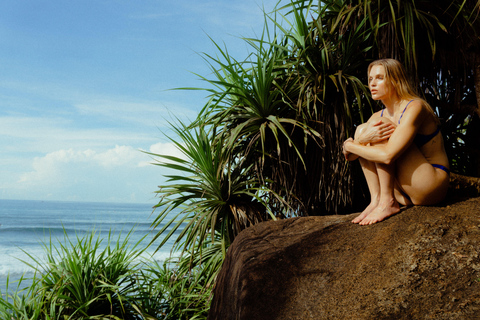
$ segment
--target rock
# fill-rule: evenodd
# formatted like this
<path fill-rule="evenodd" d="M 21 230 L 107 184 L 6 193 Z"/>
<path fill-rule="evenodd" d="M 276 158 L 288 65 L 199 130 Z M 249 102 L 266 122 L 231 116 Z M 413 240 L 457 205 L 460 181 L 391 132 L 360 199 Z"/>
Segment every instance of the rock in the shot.
<path fill-rule="evenodd" d="M 459 174 L 451 173 L 450 178 L 450 182 L 449 193 L 451 197 L 475 197 L 480 195 L 480 178 L 476 177 L 472 177 L 460 175 Z"/>
<path fill-rule="evenodd" d="M 261 223 L 241 232 L 229 249 L 223 266 L 218 277 L 209 315 L 210 320 L 243 319 L 247 320 L 294 319 L 480 319 L 480 197 L 464 200 L 453 200 L 438 206 L 422 207 L 411 207 L 380 223 L 369 226 L 360 226 L 349 222 L 355 215 L 294 218 Z"/>

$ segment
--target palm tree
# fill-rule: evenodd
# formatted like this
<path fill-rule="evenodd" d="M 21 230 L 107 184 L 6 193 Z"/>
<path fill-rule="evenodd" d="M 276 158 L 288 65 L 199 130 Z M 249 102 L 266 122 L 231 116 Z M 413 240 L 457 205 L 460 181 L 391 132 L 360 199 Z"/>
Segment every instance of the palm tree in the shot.
<path fill-rule="evenodd" d="M 183 241 L 184 249 L 194 251 L 202 248 L 206 238 L 213 239 L 218 231 L 224 252 L 239 232 L 249 226 L 270 218 L 269 213 L 260 196 L 262 189 L 255 179 L 250 178 L 251 165 L 246 165 L 231 154 L 231 150 L 224 147 L 225 143 L 212 144 L 213 139 L 204 126 L 190 128 L 181 122 L 177 125 L 171 125 L 181 141 L 171 140 L 183 154 L 185 158 L 149 153 L 160 159 L 154 164 L 175 170 L 178 174 L 167 175 L 168 180 L 166 185 L 161 187 L 157 192 L 161 197 L 157 207 L 163 209 L 153 223 L 154 229 L 163 226 L 151 242 L 156 241 L 158 237 L 169 229 L 169 233 L 162 239 L 161 246 L 182 226 L 183 230 L 174 243 L 179 244 Z M 164 219 L 172 212 L 177 212 L 176 217 L 165 223 Z"/>
<path fill-rule="evenodd" d="M 308 23 L 306 18 L 313 10 L 311 6 L 301 7 L 292 6 L 290 14 L 294 17 L 290 28 L 286 29 L 274 19 L 275 30 L 270 34 L 266 28 L 261 39 L 245 39 L 254 50 L 251 61 L 240 63 L 229 56 L 228 52 L 220 50 L 222 59 L 207 57 L 216 64 L 211 68 L 218 79 L 208 81 L 219 89 L 212 91 L 212 103 L 205 108 L 200 122 L 215 126 L 222 141 L 227 141 L 233 153 L 248 163 L 254 164 L 255 176 L 261 184 L 276 196 L 267 196 L 270 207 L 274 208 L 277 215 L 283 216 L 317 214 L 336 212 L 351 201 L 352 191 L 348 163 L 340 162 L 341 152 L 338 142 L 346 139 L 352 126 L 352 103 L 361 107 L 366 88 L 355 75 L 358 69 L 365 67 L 365 53 L 368 49 L 360 46 L 370 35 L 361 24 L 350 33 L 341 32 L 336 28 L 323 29 L 320 19 Z M 364 117 L 361 108 L 356 110 L 358 117 Z M 278 194 L 285 201 L 279 201 Z M 283 16 L 287 22 L 289 17 Z"/>

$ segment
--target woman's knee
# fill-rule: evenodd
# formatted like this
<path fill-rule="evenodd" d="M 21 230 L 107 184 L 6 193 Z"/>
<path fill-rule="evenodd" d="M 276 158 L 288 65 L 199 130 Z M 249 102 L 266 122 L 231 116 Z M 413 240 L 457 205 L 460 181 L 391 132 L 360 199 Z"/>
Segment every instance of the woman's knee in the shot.
<path fill-rule="evenodd" d="M 358 126 L 356 131 L 355 132 L 354 140 L 355 139 L 356 139 L 363 134 L 362 133 L 368 130 L 372 127 L 380 124 L 381 123 L 386 124 L 390 124 L 394 126 L 395 129 L 397 127 L 396 126 L 394 122 L 387 118 L 378 116 L 374 117 L 370 118 L 368 122 L 362 124 L 362 125 Z M 371 145 L 378 144 L 382 144 L 386 143 L 388 139 L 386 140 L 380 141 L 374 142 L 376 143 L 371 143 Z"/>
<path fill-rule="evenodd" d="M 368 126 L 369 125 L 368 122 L 366 122 L 362 124 L 357 127 L 355 131 L 354 138 L 354 139 L 358 139 L 358 138 L 365 130 Z"/>

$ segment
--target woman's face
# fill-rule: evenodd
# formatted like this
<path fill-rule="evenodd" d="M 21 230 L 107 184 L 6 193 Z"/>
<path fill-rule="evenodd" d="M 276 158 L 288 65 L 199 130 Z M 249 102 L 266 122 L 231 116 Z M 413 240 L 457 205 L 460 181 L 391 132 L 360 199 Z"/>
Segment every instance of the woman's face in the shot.
<path fill-rule="evenodd" d="M 393 91 L 393 88 L 390 82 L 386 80 L 384 67 L 381 65 L 373 65 L 369 73 L 368 83 L 371 94 L 374 100 L 382 100 L 386 99 L 390 96 Z"/>

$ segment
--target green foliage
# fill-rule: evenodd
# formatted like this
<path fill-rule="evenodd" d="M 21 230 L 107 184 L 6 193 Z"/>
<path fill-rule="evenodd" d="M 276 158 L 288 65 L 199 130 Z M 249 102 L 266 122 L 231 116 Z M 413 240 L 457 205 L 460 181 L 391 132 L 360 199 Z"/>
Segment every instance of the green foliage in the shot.
<path fill-rule="evenodd" d="M 253 52 L 245 61 L 238 61 L 229 55 L 228 51 L 217 45 L 218 56 L 205 55 L 205 59 L 210 65 L 214 79 L 203 78 L 209 85 L 210 100 L 192 126 L 212 126 L 212 147 L 227 149 L 236 160 L 252 167 L 247 179 L 255 179 L 263 188 L 265 202 L 279 217 L 336 212 L 352 201 L 352 190 L 348 164 L 337 160 L 341 158 L 340 142 L 347 138 L 353 124 L 352 112 L 363 118 L 363 104 L 366 88 L 358 78 L 358 68 L 366 67 L 364 54 L 370 49 L 361 46 L 372 34 L 364 28 L 365 20 L 353 30 L 341 29 L 339 24 L 325 28 L 320 18 L 307 22 L 306 18 L 320 13 L 311 11 L 313 6 L 292 6 L 286 16 L 275 11 L 275 17 L 266 16 L 265 28 L 260 39 L 244 39 Z M 269 19 L 274 29 L 269 28 Z M 284 28 L 283 21 L 290 27 Z"/>
<path fill-rule="evenodd" d="M 480 119 L 475 110 L 476 101 L 475 92 L 469 90 L 463 91 L 460 87 L 474 87 L 472 75 L 464 79 L 458 78 L 454 75 L 448 73 L 439 76 L 437 82 L 426 85 L 427 92 L 425 96 L 432 106 L 435 106 L 441 121 L 442 132 L 445 140 L 445 148 L 450 160 L 451 171 L 467 175 L 475 176 L 480 175 L 480 168 L 479 164 L 480 154 L 480 146 L 478 143 L 480 135 Z M 456 87 L 448 85 L 456 80 Z M 454 109 L 454 105 L 459 107 Z"/>
<path fill-rule="evenodd" d="M 172 259 L 162 264 L 162 265 L 157 262 L 153 262 L 145 266 L 138 274 L 139 286 L 135 289 L 137 290 L 136 301 L 138 307 L 143 313 L 150 315 L 145 319 L 179 320 L 184 319 L 206 319 L 211 298 L 211 285 L 205 282 L 205 278 L 200 276 L 202 273 L 209 272 L 203 268 L 196 268 L 187 272 L 178 267 L 181 263 Z M 188 259 L 185 263 L 189 263 Z"/>
<path fill-rule="evenodd" d="M 137 248 L 142 240 L 130 247 L 127 244 L 132 231 L 122 240 L 120 236 L 114 242 L 109 232 L 106 245 L 102 245 L 102 236 L 94 232 L 72 240 L 65 234 L 64 242 L 56 246 L 51 242 L 44 244 L 45 254 L 45 262 L 35 257 L 33 263 L 27 263 L 35 272 L 33 278 L 21 278 L 15 287 L 7 281 L 6 293 L 0 292 L 0 319 L 36 320 L 99 319 L 165 320 L 170 319 L 206 319 L 209 307 L 214 280 L 223 259 L 220 240 L 216 239 L 203 251 L 203 255 L 186 255 L 180 258 L 173 258 L 162 264 L 139 255 L 144 251 Z M 195 261 L 196 267 L 190 268 L 190 260 Z"/>
<path fill-rule="evenodd" d="M 161 246 L 181 227 L 183 228 L 175 242 L 177 245 L 185 237 L 184 250 L 192 250 L 201 249 L 208 238 L 212 239 L 217 231 L 220 235 L 220 240 L 224 252 L 238 232 L 250 225 L 268 219 L 269 215 L 266 208 L 262 203 L 260 194 L 262 190 L 256 180 L 249 178 L 251 166 L 245 166 L 243 162 L 233 156 L 228 148 L 224 148 L 222 144 L 212 144 L 213 139 L 206 131 L 202 125 L 191 129 L 181 123 L 173 128 L 182 141 L 171 140 L 187 159 L 164 155 L 151 154 L 165 160 L 156 163 L 157 165 L 176 170 L 178 174 L 167 176 L 169 184 L 163 187 L 157 192 L 162 196 L 157 206 L 162 209 L 153 224 L 155 228 L 165 223 L 151 242 L 154 242 L 160 235 L 164 236 Z M 174 209 L 178 209 L 178 214 L 172 219 L 164 223 L 164 219 Z M 166 230 L 171 230 L 165 235 Z"/>
<path fill-rule="evenodd" d="M 119 238 L 112 249 L 111 234 L 108 235 L 106 248 L 102 251 L 100 238 L 95 239 L 95 232 L 90 234 L 81 238 L 77 237 L 75 243 L 66 236 L 65 243 L 59 248 L 54 248 L 50 246 L 47 252 L 47 260 L 41 269 L 36 269 L 43 275 L 41 281 L 42 287 L 48 300 L 57 302 L 57 313 L 62 313 L 70 315 L 88 316 L 104 314 L 110 314 L 121 316 L 125 314 L 125 306 L 123 298 L 128 292 L 132 285 L 131 270 L 136 269 L 135 260 L 141 254 L 142 250 L 131 249 L 127 251 L 129 235 L 123 241 Z"/>
<path fill-rule="evenodd" d="M 61 319 L 55 317 L 55 315 L 51 313 L 44 315 L 45 311 L 44 306 L 44 296 L 41 294 L 37 294 L 36 287 L 36 280 L 32 283 L 34 284 L 22 289 L 21 285 L 29 280 L 21 277 L 15 288 L 11 288 L 9 280 L 7 277 L 7 285 L 5 294 L 0 291 L 0 319 L 32 320 L 45 319 Z"/>
<path fill-rule="evenodd" d="M 7 288 L 7 292 L 0 301 L 0 314 L 6 315 L 10 314 L 16 319 L 141 319 L 132 315 L 135 303 L 134 289 L 135 279 L 134 275 L 140 263 L 138 259 L 143 250 L 137 249 L 138 243 L 131 248 L 128 245 L 130 233 L 122 240 L 120 234 L 114 243 L 109 232 L 106 247 L 102 250 L 102 238 L 94 232 L 82 237 L 77 236 L 73 242 L 65 232 L 64 241 L 58 247 L 54 246 L 51 239 L 49 243 L 44 243 L 45 255 L 45 261 L 41 261 L 40 258 L 29 255 L 34 263 L 26 263 L 36 271 L 31 286 L 24 289 L 20 288 L 23 278 L 19 282 L 17 288 L 12 294 Z"/>
<path fill-rule="evenodd" d="M 352 184 L 349 164 L 341 160 L 341 144 L 351 133 L 355 115 L 363 119 L 366 89 L 361 80 L 359 70 L 366 69 L 365 55 L 371 48 L 364 45 L 371 37 L 371 32 L 364 29 L 365 21 L 360 21 L 358 25 L 347 27 L 336 22 L 332 24 L 329 19 L 324 19 L 329 10 L 328 8 L 319 8 L 323 11 L 313 11 L 313 6 L 309 5 L 290 6 L 290 15 L 294 15 L 294 22 L 291 30 L 282 29 L 288 39 L 294 39 L 291 44 L 287 44 L 290 53 L 286 71 L 289 76 L 282 80 L 281 86 L 295 89 L 287 91 L 289 100 L 294 102 L 296 113 L 302 121 L 308 123 L 322 137 L 323 145 L 318 145 L 305 143 L 304 159 L 308 159 L 304 168 L 295 165 L 290 156 L 278 162 L 288 174 L 283 180 L 296 182 L 293 186 L 289 186 L 300 201 L 296 207 L 301 214 L 313 215 L 338 213 L 352 201 Z M 348 21 L 350 14 L 348 10 L 340 12 L 339 20 Z M 305 17 L 314 16 L 311 22 L 307 22 Z M 366 114 L 372 113 L 369 109 Z"/>

